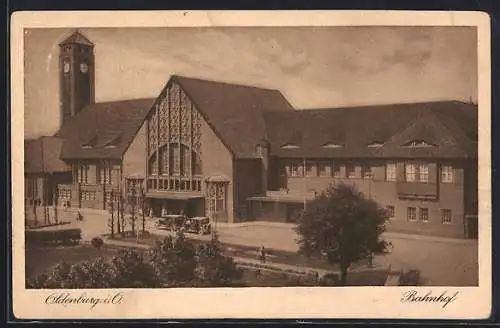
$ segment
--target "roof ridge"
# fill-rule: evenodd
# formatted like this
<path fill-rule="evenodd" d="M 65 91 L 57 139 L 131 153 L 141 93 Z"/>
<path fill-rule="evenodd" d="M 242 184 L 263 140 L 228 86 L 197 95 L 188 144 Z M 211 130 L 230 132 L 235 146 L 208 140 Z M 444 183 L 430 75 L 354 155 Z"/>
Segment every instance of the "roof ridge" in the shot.
<path fill-rule="evenodd" d="M 442 100 L 440 101 L 426 101 L 412 102 L 390 103 L 370 105 L 366 105 L 335 107 L 322 107 L 314 108 L 316 107 L 308 108 L 295 108 L 295 112 L 312 112 L 341 110 L 354 109 L 366 109 L 371 108 L 376 109 L 374 108 L 384 109 L 397 106 L 430 105 L 448 103 L 446 104 L 455 103 L 468 104 L 466 103 L 455 100 Z"/>
<path fill-rule="evenodd" d="M 268 88 L 252 85 L 250 85 L 238 83 L 225 82 L 221 81 L 211 80 L 186 76 L 174 74 L 174 75 L 170 76 L 175 79 L 179 78 L 182 79 L 186 79 L 191 80 L 208 83 L 227 85 L 231 86 L 248 88 L 261 90 L 272 91 L 281 93 L 282 92 L 278 89 L 274 88 Z"/>

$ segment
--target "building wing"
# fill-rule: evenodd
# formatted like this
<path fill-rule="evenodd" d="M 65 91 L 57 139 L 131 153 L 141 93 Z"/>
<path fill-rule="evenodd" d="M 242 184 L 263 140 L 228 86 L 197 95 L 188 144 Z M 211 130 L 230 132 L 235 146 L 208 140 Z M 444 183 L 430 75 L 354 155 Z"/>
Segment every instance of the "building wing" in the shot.
<path fill-rule="evenodd" d="M 136 135 L 153 103 L 155 99 L 139 99 L 132 100 L 98 103 L 87 106 L 80 113 L 65 124 L 56 135 L 66 140 L 62 148 L 61 157 L 66 160 L 75 159 L 120 159 Z"/>
<path fill-rule="evenodd" d="M 66 172 L 71 171 L 69 167 L 60 157 L 61 152 L 64 141 L 64 139 L 56 137 L 45 136 L 35 139 L 24 140 L 24 169 L 25 173 L 49 173 Z"/>
<path fill-rule="evenodd" d="M 477 106 L 453 101 L 447 102 L 434 102 L 345 108 L 298 110 L 291 112 L 274 112 L 264 113 L 268 139 L 271 146 L 271 154 L 279 157 L 292 158 L 401 158 L 424 157 L 459 158 L 472 158 L 477 157 Z M 282 147 L 290 144 L 296 147 Z"/>

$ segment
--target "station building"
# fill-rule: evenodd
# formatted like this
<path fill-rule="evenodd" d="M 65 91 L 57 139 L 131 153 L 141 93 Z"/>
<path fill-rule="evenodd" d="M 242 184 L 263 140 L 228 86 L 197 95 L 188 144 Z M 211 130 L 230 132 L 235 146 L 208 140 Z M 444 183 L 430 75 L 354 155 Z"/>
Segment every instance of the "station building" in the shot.
<path fill-rule="evenodd" d="M 353 108 L 295 109 L 278 90 L 203 80 L 175 75 L 170 77 L 156 99 L 137 99 L 98 103 L 94 102 L 94 45 L 77 31 L 61 43 L 61 128 L 55 135 L 25 142 L 25 191 L 27 203 L 68 204 L 73 207 L 104 209 L 121 194 L 128 193 L 133 189 L 145 199 L 149 207 L 158 215 L 163 211 L 191 216 L 209 216 L 221 222 L 237 222 L 259 220 L 293 222 L 310 200 L 330 185 L 340 183 L 355 184 L 359 190 L 389 209 L 392 215 L 388 230 L 463 238 L 474 238 L 477 234 L 477 105 L 455 101 L 370 106 Z M 36 180 L 37 193 L 31 188 Z"/>

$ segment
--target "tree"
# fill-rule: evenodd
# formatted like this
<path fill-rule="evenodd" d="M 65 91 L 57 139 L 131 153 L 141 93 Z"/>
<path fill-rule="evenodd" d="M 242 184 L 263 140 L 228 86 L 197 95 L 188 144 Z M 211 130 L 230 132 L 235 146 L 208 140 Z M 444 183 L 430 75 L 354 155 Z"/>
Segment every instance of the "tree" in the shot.
<path fill-rule="evenodd" d="M 168 286 L 190 286 L 193 282 L 195 278 L 195 270 L 197 266 L 196 256 L 196 252 L 195 248 L 190 241 L 186 239 L 182 233 L 179 231 L 176 237 L 168 236 L 161 241 L 157 241 L 154 247 L 149 251 L 149 257 L 156 273 L 162 281 Z"/>
<path fill-rule="evenodd" d="M 337 186 L 331 186 L 308 204 L 307 208 L 299 219 L 296 230 L 300 237 L 299 244 L 299 252 L 308 256 L 324 256 L 330 264 L 339 266 L 341 274 L 340 279 L 340 284 L 345 285 L 348 270 L 352 264 L 369 257 L 373 254 L 384 254 L 388 252 L 390 244 L 381 238 L 386 229 L 385 224 L 388 218 L 387 211 L 379 206 L 375 201 L 368 199 L 354 187 L 342 184 Z"/>
<path fill-rule="evenodd" d="M 242 272 L 236 266 L 232 257 L 223 256 L 223 249 L 219 241 L 217 233 L 214 233 L 212 239 L 207 243 L 200 245 L 197 256 L 197 267 L 196 272 L 198 283 L 200 287 L 227 287 L 234 286 L 235 282 L 239 281 L 242 276 Z"/>

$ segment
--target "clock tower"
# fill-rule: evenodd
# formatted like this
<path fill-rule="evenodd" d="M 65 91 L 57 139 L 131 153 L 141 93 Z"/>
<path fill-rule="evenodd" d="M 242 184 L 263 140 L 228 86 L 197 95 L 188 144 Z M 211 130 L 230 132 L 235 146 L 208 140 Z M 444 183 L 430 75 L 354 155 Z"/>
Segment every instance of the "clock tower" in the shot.
<path fill-rule="evenodd" d="M 72 117 L 76 115 L 86 106 L 94 102 L 95 75 L 94 64 L 94 44 L 87 39 L 87 38 L 77 31 L 75 32 L 59 44 L 60 48 L 60 96 L 61 118 L 61 125 L 68 121 Z"/>

